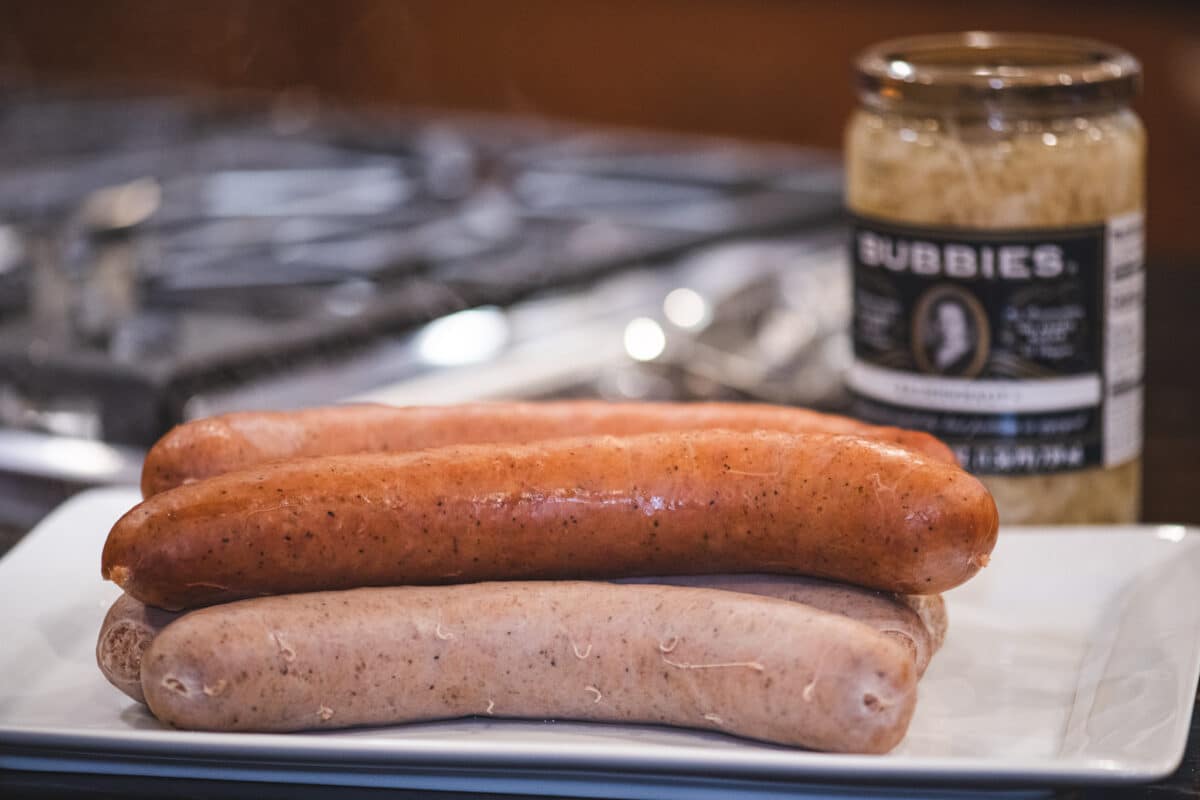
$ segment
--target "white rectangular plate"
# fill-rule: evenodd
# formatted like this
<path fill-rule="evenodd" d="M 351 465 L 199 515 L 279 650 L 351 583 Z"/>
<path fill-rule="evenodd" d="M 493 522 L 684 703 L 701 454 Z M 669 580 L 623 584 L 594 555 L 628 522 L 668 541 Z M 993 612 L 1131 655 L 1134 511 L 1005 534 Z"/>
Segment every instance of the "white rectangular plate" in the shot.
<path fill-rule="evenodd" d="M 0 767 L 477 791 L 544 793 L 581 796 L 681 798 L 840 792 L 850 785 L 874 784 L 877 797 L 895 792 L 881 785 L 967 785 L 1014 788 L 1070 783 L 1150 782 L 1171 773 L 1181 760 L 1200 671 L 1200 532 L 1179 526 L 1150 526 L 1010 529 L 1003 531 L 990 567 L 947 597 L 951 622 L 948 640 L 923 679 L 917 713 L 904 743 L 883 757 L 831 755 L 775 747 L 715 734 L 653 727 L 470 719 L 441 723 L 315 734 L 270 735 L 193 733 L 170 730 L 106 683 L 94 664 L 95 639 L 102 616 L 119 591 L 99 578 L 99 552 L 110 525 L 140 498 L 133 489 L 104 489 L 81 494 L 55 511 L 0 562 Z"/>

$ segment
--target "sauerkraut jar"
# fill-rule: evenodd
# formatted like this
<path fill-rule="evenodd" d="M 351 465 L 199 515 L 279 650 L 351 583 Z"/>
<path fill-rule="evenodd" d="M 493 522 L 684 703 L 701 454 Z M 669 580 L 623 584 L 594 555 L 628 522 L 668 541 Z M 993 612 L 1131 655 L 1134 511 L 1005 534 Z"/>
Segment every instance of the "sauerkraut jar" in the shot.
<path fill-rule="evenodd" d="M 1139 515 L 1143 362 L 1143 234 L 1145 134 L 1138 116 L 1128 107 L 1139 86 L 1139 65 L 1128 53 L 1094 41 L 1019 34 L 961 33 L 889 41 L 863 52 L 856 64 L 860 106 L 846 129 L 847 201 L 853 220 L 850 252 L 854 275 L 854 363 L 847 378 L 858 415 L 871 421 L 927 430 L 949 442 L 965 467 L 981 476 L 994 494 L 1004 522 L 1105 523 L 1134 521 Z"/>

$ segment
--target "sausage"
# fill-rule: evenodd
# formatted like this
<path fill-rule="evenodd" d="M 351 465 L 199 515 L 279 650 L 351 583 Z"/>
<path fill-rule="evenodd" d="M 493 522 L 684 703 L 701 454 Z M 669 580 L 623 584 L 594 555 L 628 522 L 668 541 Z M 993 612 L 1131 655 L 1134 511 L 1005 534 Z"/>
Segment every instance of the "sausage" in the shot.
<path fill-rule="evenodd" d="M 922 596 L 909 596 L 877 591 L 847 584 L 812 578 L 769 575 L 699 575 L 695 576 L 662 576 L 621 580 L 617 583 L 630 583 L 701 587 L 773 597 L 804 604 L 825 612 L 842 615 L 863 623 L 900 643 L 912 657 L 919 676 L 923 675 L 932 657 L 943 644 L 947 628 L 947 618 L 944 601 L 940 595 Z"/>
<path fill-rule="evenodd" d="M 900 593 L 937 593 L 960 584 L 985 565 L 998 533 L 997 509 L 983 484 L 959 468 L 895 446 L 851 436 L 766 432 L 703 431 L 554 440 L 524 445 L 459 446 L 401 454 L 361 454 L 280 462 L 181 486 L 145 500 L 117 521 L 104 545 L 101 574 L 146 604 L 174 610 L 259 595 L 387 585 L 453 583 L 530 578 L 608 578 L 646 575 L 766 572 L 813 575 Z"/>
<path fill-rule="evenodd" d="M 946 631 L 946 612 L 941 596 L 900 596 L 812 578 L 754 575 L 708 575 L 623 579 L 616 582 L 689 586 L 762 595 L 802 603 L 819 610 L 842 615 L 866 624 L 901 643 L 913 658 L 919 676 L 923 674 L 932 656 L 942 645 Z M 162 628 L 179 617 L 180 613 L 148 607 L 123 593 L 114 603 L 102 625 L 97 644 L 97 660 L 104 675 L 113 685 L 135 701 L 145 703 L 140 674 L 142 655 Z M 916 614 L 908 604 L 920 602 L 923 615 Z"/>
<path fill-rule="evenodd" d="M 981 483 L 958 468 L 876 442 L 841 436 L 710 431 L 550 441 L 521 446 L 468 446 L 394 455 L 355 455 L 279 463 L 178 488 L 143 502 L 115 525 L 104 550 L 103 573 L 147 604 L 176 609 L 260 594 L 410 583 L 459 582 L 527 577 L 620 577 L 644 574 L 768 571 L 821 576 L 904 593 L 943 591 L 969 578 L 986 560 L 996 538 L 996 508 Z"/>
<path fill-rule="evenodd" d="M 890 442 L 951 463 L 955 457 L 946 445 L 927 433 L 867 424 L 850 418 L 793 407 L 729 403 L 606 403 L 599 400 L 519 403 L 484 403 L 436 407 L 395 407 L 371 404 L 336 406 L 279 412 L 262 411 L 233 413 L 193 421 L 174 427 L 151 448 L 143 464 L 142 489 L 145 498 L 182 484 L 276 460 L 364 452 L 399 452 L 458 444 L 515 443 L 588 435 L 623 435 L 691 429 L 769 430 L 855 434 Z"/>
<path fill-rule="evenodd" d="M 178 614 L 147 606 L 124 593 L 111 606 L 102 623 L 96 649 L 97 663 L 103 675 L 111 684 L 131 698 L 141 703 L 145 702 L 140 679 L 141 664 L 144 653 L 158 633 L 168 624 L 177 618 Z"/>
<path fill-rule="evenodd" d="M 191 612 L 167 627 L 151 645 L 142 663 L 142 685 L 150 710 L 164 723 L 190 730 L 279 732 L 415 722 L 479 715 L 658 724 L 706 729 L 788 745 L 834 751 L 880 753 L 890 750 L 904 735 L 916 701 L 916 672 L 904 648 L 859 622 L 777 599 L 695 588 L 542 581 L 429 587 L 376 588 L 252 599 Z"/>
<path fill-rule="evenodd" d="M 897 595 L 898 600 L 908 606 L 918 615 L 924 628 L 929 632 L 934 653 L 938 650 L 944 642 L 948 631 L 948 619 L 943 598 L 939 595 Z"/>

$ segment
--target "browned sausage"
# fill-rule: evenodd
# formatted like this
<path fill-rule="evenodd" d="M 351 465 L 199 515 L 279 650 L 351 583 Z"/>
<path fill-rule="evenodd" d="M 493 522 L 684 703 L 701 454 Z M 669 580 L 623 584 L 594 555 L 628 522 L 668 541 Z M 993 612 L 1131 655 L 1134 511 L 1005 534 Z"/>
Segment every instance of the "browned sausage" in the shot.
<path fill-rule="evenodd" d="M 697 575 L 693 576 L 661 576 L 644 578 L 622 579 L 618 583 L 656 584 L 719 589 L 767 596 L 804 604 L 825 612 L 839 614 L 861 622 L 877 631 L 893 638 L 911 654 L 919 676 L 923 675 L 932 657 L 943 644 L 947 627 L 947 616 L 941 595 L 921 596 L 899 595 L 816 578 L 770 575 Z"/>
<path fill-rule="evenodd" d="M 946 445 L 927 433 L 872 425 L 848 418 L 794 407 L 728 403 L 607 403 L 596 400 L 531 403 L 486 403 L 439 407 L 394 407 L 379 405 L 347 405 L 281 412 L 238 412 L 177 425 L 153 446 L 144 462 L 141 491 L 147 497 L 175 486 L 271 461 L 289 458 L 386 451 L 399 452 L 458 444 L 513 443 L 589 435 L 623 435 L 691 429 L 767 430 L 856 434 L 897 444 L 952 463 L 955 457 Z"/>
<path fill-rule="evenodd" d="M 377 588 L 254 599 L 190 612 L 166 628 L 148 649 L 142 664 L 143 689 L 152 712 L 163 722 L 186 729 L 267 732 L 413 722 L 478 715 L 661 724 L 714 730 L 778 743 L 833 751 L 883 753 L 903 738 L 917 698 L 913 661 L 900 645 L 859 622 L 782 600 L 708 589 L 545 581 L 433 587 Z"/>
<path fill-rule="evenodd" d="M 474 445 L 398 454 L 362 454 L 281 462 L 172 489 L 144 501 L 116 522 L 103 549 L 102 574 L 145 603 L 172 610 L 257 595 L 359 587 L 530 578 L 631 577 L 641 575 L 746 572 L 806 574 L 902 593 L 935 593 L 957 586 L 985 564 L 997 536 L 997 510 L 983 484 L 959 468 L 891 445 L 850 436 L 764 432 L 707 431 L 556 440 L 524 445 Z"/>
<path fill-rule="evenodd" d="M 940 595 L 924 597 L 896 595 L 814 578 L 752 575 L 705 575 L 626 579 L 617 582 L 650 583 L 708 588 L 762 595 L 802 603 L 821 611 L 840 614 L 863 623 L 899 642 L 913 656 L 918 675 L 923 674 L 932 656 L 942 645 L 946 630 L 946 611 Z M 148 607 L 123 593 L 114 603 L 102 624 L 97 646 L 97 662 L 110 683 L 132 699 L 144 703 L 140 672 L 142 655 L 162 628 L 179 617 L 180 613 Z M 923 610 L 920 616 L 908 605 L 916 601 Z"/>
<path fill-rule="evenodd" d="M 105 678 L 114 686 L 137 702 L 145 702 L 140 679 L 140 671 L 143 654 L 160 631 L 180 615 L 147 606 L 124 593 L 111 606 L 103 621 L 97 643 L 96 652 L 97 663 Z"/>

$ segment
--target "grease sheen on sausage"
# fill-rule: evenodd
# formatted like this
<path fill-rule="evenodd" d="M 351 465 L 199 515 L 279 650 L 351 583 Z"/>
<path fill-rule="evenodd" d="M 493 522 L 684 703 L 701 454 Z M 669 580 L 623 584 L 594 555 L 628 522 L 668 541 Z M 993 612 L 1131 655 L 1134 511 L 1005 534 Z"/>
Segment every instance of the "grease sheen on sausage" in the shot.
<path fill-rule="evenodd" d="M 982 483 L 959 468 L 894 446 L 850 436 L 764 432 L 707 431 L 555 440 L 530 444 L 459 446 L 402 454 L 370 454 L 294 460 L 216 477 L 155 495 L 128 512 L 112 529 L 104 548 L 101 573 L 147 604 L 174 610 L 256 595 L 387 585 L 450 583 L 527 578 L 611 578 L 643 575 L 766 572 L 813 575 L 901 593 L 936 593 L 960 584 L 985 564 L 997 537 L 997 508 Z"/>
<path fill-rule="evenodd" d="M 363 452 L 400 452 L 459 444 L 514 443 L 588 435 L 627 435 L 675 430 L 732 429 L 853 434 L 897 444 L 938 459 L 953 462 L 953 454 L 945 444 L 927 433 L 868 424 L 851 418 L 792 407 L 738 403 L 610 403 L 599 401 L 561 401 L 549 402 L 482 403 L 431 407 L 397 407 L 370 404 L 322 407 L 302 410 L 237 412 L 183 423 L 164 435 L 150 450 L 143 465 L 142 490 L 146 497 L 176 486 L 275 460 Z"/>
<path fill-rule="evenodd" d="M 431 587 L 376 588 L 253 599 L 190 612 L 165 629 L 146 652 L 142 667 L 143 689 L 152 712 L 162 721 L 183 729 L 270 732 L 415 722 L 477 715 L 661 724 L 714 730 L 778 743 L 833 751 L 879 753 L 889 750 L 904 736 L 916 699 L 916 676 L 911 657 L 897 644 L 860 623 L 796 603 L 738 593 L 693 588 L 543 581 Z"/>

